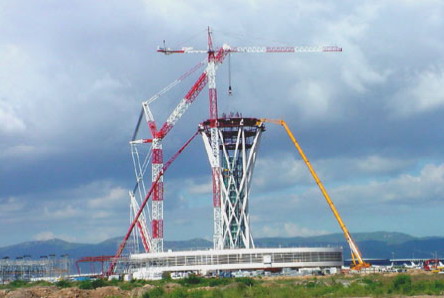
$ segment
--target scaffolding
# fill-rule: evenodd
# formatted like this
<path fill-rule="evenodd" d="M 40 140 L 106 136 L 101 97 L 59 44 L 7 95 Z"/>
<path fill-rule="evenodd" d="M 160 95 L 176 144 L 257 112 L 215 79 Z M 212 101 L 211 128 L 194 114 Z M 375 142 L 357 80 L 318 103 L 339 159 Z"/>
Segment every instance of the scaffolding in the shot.
<path fill-rule="evenodd" d="M 28 257 L 19 257 L 15 259 L 11 259 L 7 256 L 0 260 L 0 282 L 4 284 L 5 283 L 17 280 L 32 281 L 62 279 L 68 276 L 70 265 L 70 260 L 64 255 L 60 257 L 51 256 L 53 257 L 42 256 L 40 259 L 35 260 Z"/>

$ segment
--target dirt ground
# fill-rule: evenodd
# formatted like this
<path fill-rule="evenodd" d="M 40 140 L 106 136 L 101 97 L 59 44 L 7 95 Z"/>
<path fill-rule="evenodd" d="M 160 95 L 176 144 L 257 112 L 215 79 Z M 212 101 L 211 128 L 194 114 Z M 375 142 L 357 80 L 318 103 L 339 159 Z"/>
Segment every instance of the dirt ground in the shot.
<path fill-rule="evenodd" d="M 0 298 L 38 298 L 42 297 L 49 298 L 85 298 L 120 297 L 140 297 L 154 286 L 150 285 L 143 286 L 145 287 L 136 288 L 131 291 L 126 291 L 122 290 L 117 287 L 102 287 L 92 290 L 84 290 L 76 288 L 68 288 L 60 289 L 54 286 L 46 287 L 41 287 L 23 288 L 15 290 L 0 290 Z"/>

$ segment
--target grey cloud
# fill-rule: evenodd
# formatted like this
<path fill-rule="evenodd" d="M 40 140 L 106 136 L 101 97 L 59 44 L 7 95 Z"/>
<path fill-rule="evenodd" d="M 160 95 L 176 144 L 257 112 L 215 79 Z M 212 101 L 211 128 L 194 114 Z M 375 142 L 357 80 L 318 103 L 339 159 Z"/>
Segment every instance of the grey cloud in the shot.
<path fill-rule="evenodd" d="M 214 27 L 215 44 L 226 42 L 233 45 L 277 45 L 336 44 L 345 48 L 342 54 L 260 55 L 232 55 L 234 97 L 227 98 L 227 65 L 221 66 L 218 78 L 220 111 L 241 111 L 245 116 L 279 118 L 287 120 L 314 164 L 327 179 L 354 191 L 354 176 L 367 180 L 395 179 L 428 162 L 442 163 L 444 138 L 442 131 L 442 96 L 438 87 L 442 80 L 444 43 L 442 39 L 444 8 L 440 1 L 351 2 L 323 1 L 282 1 L 278 3 L 263 1 L 224 1 L 207 8 L 204 1 L 63 2 L 49 1 L 31 3 L 24 1 L 4 2 L 0 5 L 0 197 L 7 206 L 23 206 L 15 214 L 24 222 L 15 229 L 25 230 L 30 225 L 26 215 L 32 214 L 31 203 L 39 198 L 50 213 L 57 210 L 75 215 L 79 201 L 70 202 L 75 196 L 84 202 L 108 196 L 102 188 L 130 189 L 134 183 L 128 144 L 142 102 L 205 57 L 185 55 L 160 56 L 154 50 L 165 38 L 168 46 L 190 46 L 206 48 L 205 29 L 208 24 Z M 190 194 L 204 198 L 209 168 L 202 145 L 199 139 L 178 159 L 166 176 L 169 201 L 167 219 L 207 208 L 185 203 Z M 165 141 L 165 155 L 170 156 L 209 114 L 205 89 Z M 258 166 L 273 167 L 269 161 L 279 155 L 293 156 L 294 151 L 285 134 L 269 125 L 263 139 Z M 103 224 L 110 226 L 102 236 L 119 234 L 127 228 L 127 210 L 115 209 L 88 211 L 90 228 Z M 153 104 L 156 118 L 161 123 L 193 83 L 193 78 Z M 28 240 L 36 235 L 67 235 L 61 230 L 70 223 L 62 222 L 58 231 L 47 228 L 50 219 L 42 215 L 42 224 L 10 241 Z M 279 208 L 284 208 L 294 200 L 305 200 L 287 188 L 284 180 L 279 198 L 283 200 Z M 258 167 L 256 197 L 267 202 L 265 178 Z M 201 228 L 202 222 L 211 223 L 211 205 L 209 213 L 190 225 L 200 237 L 212 229 Z M 305 177 L 292 172 L 301 165 L 293 161 L 283 169 L 304 186 Z M 79 239 L 93 239 L 86 226 L 75 229 Z M 296 223 L 302 230 L 310 223 L 308 214 Z M 328 231 L 328 221 L 323 225 L 309 230 Z M 56 199 L 73 209 L 66 210 L 54 203 Z M 403 194 L 394 186 L 383 191 Z M 169 226 L 171 238 L 181 236 Z M 372 218 L 363 228 L 371 229 Z M 277 220 L 278 216 L 270 215 L 269 221 Z M 96 181 L 114 181 L 108 185 Z M 117 222 L 106 221 L 113 216 Z"/>

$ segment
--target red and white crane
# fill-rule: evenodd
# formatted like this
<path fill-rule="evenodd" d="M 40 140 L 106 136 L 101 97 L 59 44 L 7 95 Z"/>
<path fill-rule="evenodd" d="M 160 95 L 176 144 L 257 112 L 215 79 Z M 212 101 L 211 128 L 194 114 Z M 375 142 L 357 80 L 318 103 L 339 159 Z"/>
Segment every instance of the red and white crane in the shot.
<path fill-rule="evenodd" d="M 341 52 L 342 48 L 335 46 L 306 46 L 284 47 L 263 47 L 259 46 L 233 47 L 225 44 L 218 48 L 214 48 L 213 44 L 212 31 L 208 27 L 208 46 L 206 50 L 198 50 L 188 47 L 176 50 L 160 46 L 156 51 L 167 55 L 180 53 L 189 54 L 207 54 L 206 62 L 201 62 L 186 73 L 142 104 L 142 110 L 131 141 L 133 156 L 135 161 L 136 185 L 131 195 L 132 196 L 138 191 L 142 202 L 133 205 L 133 216 L 130 227 L 115 256 L 115 260 L 119 258 L 134 227 L 138 228 L 146 252 L 163 252 L 163 197 L 164 191 L 163 174 L 166 169 L 163 163 L 163 140 L 208 83 L 209 91 L 209 105 L 211 144 L 213 155 L 210 159 L 212 169 L 214 220 L 214 244 L 216 249 L 222 248 L 222 232 L 220 184 L 220 171 L 219 160 L 220 156 L 218 132 L 217 127 L 218 111 L 216 81 L 216 71 L 230 53 L 298 53 L 321 52 Z M 201 73 L 196 81 L 171 113 L 165 122 L 158 128 L 151 111 L 149 105 L 204 65 L 206 65 L 205 70 Z M 144 209 L 152 194 L 151 217 L 151 236 L 144 222 Z M 152 137 L 151 139 L 138 138 L 138 132 L 144 115 Z M 151 186 L 148 191 L 143 182 L 143 178 L 150 160 L 152 165 L 151 176 Z M 140 158 L 136 145 L 151 143 L 150 153 L 144 158 Z M 113 273 L 115 262 L 108 274 Z M 135 212 L 138 206 L 139 211 Z"/>
<path fill-rule="evenodd" d="M 174 111 L 158 131 L 154 117 L 150 108 L 150 104 L 177 85 L 204 65 L 204 62 L 200 62 L 183 75 L 147 100 L 142 103 L 142 109 L 132 139 L 130 143 L 136 177 L 136 186 L 130 194 L 132 211 L 134 215 L 140 207 L 135 197 L 137 191 L 141 203 L 147 192 L 144 180 L 145 174 L 150 161 L 151 161 L 151 185 L 154 187 L 151 208 L 150 220 L 151 224 L 151 235 L 146 227 L 145 212 L 142 212 L 136 225 L 144 248 L 146 252 L 163 252 L 163 195 L 164 191 L 163 182 L 163 175 L 156 181 L 158 175 L 163 167 L 163 150 L 162 143 L 164 138 L 177 120 L 177 115 Z M 141 122 L 144 116 L 149 128 L 152 138 L 150 139 L 137 139 Z M 138 146 L 151 142 L 151 147 L 148 154 L 143 158 L 139 152 Z M 183 99 L 179 105 L 183 104 Z"/>
<path fill-rule="evenodd" d="M 214 221 L 214 231 L 213 240 L 215 249 L 222 249 L 223 245 L 222 241 L 223 225 L 221 209 L 220 166 L 220 154 L 218 132 L 217 127 L 218 111 L 216 81 L 216 71 L 219 65 L 222 64 L 226 56 L 232 53 L 298 53 L 321 52 L 341 52 L 342 48 L 335 46 L 319 46 L 269 47 L 259 46 L 233 47 L 226 44 L 219 48 L 213 48 L 212 30 L 208 27 L 208 46 L 207 50 L 197 50 L 191 47 L 185 47 L 181 49 L 172 49 L 164 47 L 159 47 L 157 51 L 166 55 L 183 53 L 186 54 L 207 54 L 207 67 L 193 87 L 184 99 L 182 104 L 180 104 L 172 114 L 177 115 L 165 128 L 165 132 L 168 132 L 186 110 L 206 83 L 208 83 L 209 93 L 209 106 L 211 146 L 213 156 L 209 158 L 212 169 L 213 195 Z"/>

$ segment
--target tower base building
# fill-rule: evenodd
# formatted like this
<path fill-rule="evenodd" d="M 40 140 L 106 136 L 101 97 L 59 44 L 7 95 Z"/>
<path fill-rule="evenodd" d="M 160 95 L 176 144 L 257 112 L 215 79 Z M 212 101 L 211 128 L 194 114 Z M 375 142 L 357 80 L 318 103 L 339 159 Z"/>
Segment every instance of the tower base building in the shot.
<path fill-rule="evenodd" d="M 163 272 L 168 272 L 177 276 L 183 276 L 183 274 L 192 273 L 203 275 L 226 275 L 227 273 L 248 272 L 255 276 L 254 272 L 282 272 L 289 269 L 296 271 L 301 271 L 301 269 L 332 269 L 339 270 L 343 264 L 342 248 L 332 248 L 266 248 L 244 249 L 218 250 L 174 251 L 158 253 L 148 253 L 131 255 L 126 266 L 128 273 L 137 279 L 160 279 Z"/>

